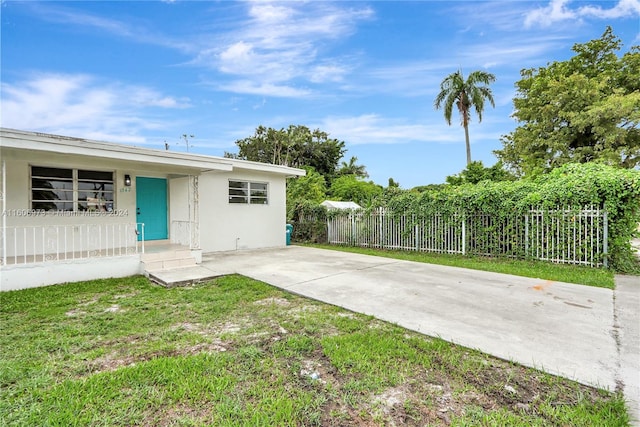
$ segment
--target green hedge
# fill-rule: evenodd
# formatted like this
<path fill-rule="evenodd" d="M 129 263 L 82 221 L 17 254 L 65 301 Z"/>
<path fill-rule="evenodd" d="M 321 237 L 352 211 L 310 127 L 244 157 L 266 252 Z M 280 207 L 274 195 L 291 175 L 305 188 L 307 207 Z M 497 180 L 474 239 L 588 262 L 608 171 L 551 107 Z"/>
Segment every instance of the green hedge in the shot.
<path fill-rule="evenodd" d="M 304 200 L 297 203 L 293 210 L 292 217 L 288 220 L 293 226 L 293 232 L 291 237 L 292 241 L 304 243 L 327 243 L 327 211 L 325 207 L 308 200 Z"/>
<path fill-rule="evenodd" d="M 421 193 L 394 189 L 389 190 L 373 204 L 372 208 L 384 207 L 393 214 L 400 215 L 404 214 L 427 215 L 434 212 L 443 213 L 463 212 L 469 214 L 489 213 L 499 217 L 525 213 L 532 208 L 552 209 L 561 208 L 579 208 L 592 206 L 607 209 L 609 224 L 609 266 L 617 271 L 631 273 L 640 271 L 637 260 L 633 255 L 629 241 L 635 235 L 640 218 L 640 171 L 617 168 L 597 163 L 569 164 L 534 179 L 525 179 L 513 182 L 484 182 L 459 186 L 444 186 L 438 189 Z"/>

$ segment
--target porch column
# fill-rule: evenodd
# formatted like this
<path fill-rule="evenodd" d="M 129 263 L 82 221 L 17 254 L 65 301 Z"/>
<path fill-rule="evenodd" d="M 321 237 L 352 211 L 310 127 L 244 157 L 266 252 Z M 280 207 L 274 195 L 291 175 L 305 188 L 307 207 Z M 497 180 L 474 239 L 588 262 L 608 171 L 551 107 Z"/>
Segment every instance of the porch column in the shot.
<path fill-rule="evenodd" d="M 191 249 L 200 249 L 199 228 L 199 177 L 191 175 L 189 177 L 189 198 L 191 202 L 189 211 L 190 229 L 191 237 L 190 235 Z"/>

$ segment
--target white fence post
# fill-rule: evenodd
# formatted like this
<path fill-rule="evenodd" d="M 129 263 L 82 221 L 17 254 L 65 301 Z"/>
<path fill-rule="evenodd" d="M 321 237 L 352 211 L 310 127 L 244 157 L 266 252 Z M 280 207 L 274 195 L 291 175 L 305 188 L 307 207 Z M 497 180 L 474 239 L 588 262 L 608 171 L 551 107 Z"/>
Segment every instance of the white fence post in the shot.
<path fill-rule="evenodd" d="M 604 210 L 603 215 L 603 264 L 605 268 L 608 268 L 608 217 L 607 212 L 608 211 Z"/>
<path fill-rule="evenodd" d="M 466 215 L 462 215 L 462 254 L 465 255 L 466 255 Z"/>

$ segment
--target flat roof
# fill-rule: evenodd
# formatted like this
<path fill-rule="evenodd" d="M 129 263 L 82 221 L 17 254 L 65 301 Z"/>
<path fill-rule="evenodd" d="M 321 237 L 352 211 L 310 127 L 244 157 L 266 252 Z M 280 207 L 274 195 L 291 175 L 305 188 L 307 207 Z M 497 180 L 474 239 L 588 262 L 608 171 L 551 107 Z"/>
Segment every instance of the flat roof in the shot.
<path fill-rule="evenodd" d="M 0 148 L 10 148 L 14 149 L 77 155 L 138 162 L 149 164 L 185 167 L 196 169 L 202 172 L 207 171 L 224 171 L 245 170 L 270 173 L 291 176 L 303 176 L 306 172 L 300 169 L 277 165 L 205 155 L 146 148 L 128 145 L 50 134 L 26 131 L 4 128 L 0 128 Z"/>

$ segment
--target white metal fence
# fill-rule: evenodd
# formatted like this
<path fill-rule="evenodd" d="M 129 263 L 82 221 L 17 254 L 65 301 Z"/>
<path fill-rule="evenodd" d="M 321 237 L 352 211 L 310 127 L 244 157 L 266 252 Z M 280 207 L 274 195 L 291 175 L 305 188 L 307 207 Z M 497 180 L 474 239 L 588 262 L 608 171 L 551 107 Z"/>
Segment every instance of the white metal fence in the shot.
<path fill-rule="evenodd" d="M 607 212 L 596 207 L 579 208 L 566 208 L 550 210 L 532 209 L 524 215 L 461 214 L 437 214 L 421 217 L 413 215 L 390 215 L 382 209 L 368 213 L 361 211 L 350 211 L 336 215 L 330 215 L 327 221 L 328 243 L 379 248 L 508 257 L 543 260 L 561 263 L 595 266 L 607 265 L 608 235 Z"/>
<path fill-rule="evenodd" d="M 139 253 L 144 253 L 144 224 L 128 223 L 115 223 L 111 224 L 84 224 L 62 225 L 26 226 L 13 226 L 0 229 L 1 252 L 0 261 L 3 265 L 32 263 L 36 262 L 57 261 L 110 256 L 121 256 Z M 141 241 L 137 241 L 140 234 Z"/>

